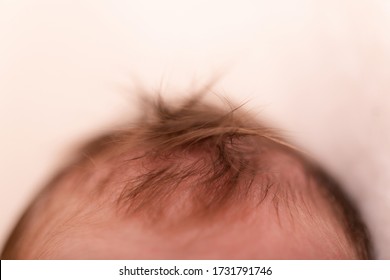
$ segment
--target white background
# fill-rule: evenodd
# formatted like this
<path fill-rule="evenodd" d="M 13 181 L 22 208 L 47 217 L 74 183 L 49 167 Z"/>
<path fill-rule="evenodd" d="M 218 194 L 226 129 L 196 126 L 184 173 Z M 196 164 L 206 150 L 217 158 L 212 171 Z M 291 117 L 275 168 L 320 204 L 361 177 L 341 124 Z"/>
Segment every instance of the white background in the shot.
<path fill-rule="evenodd" d="M 247 261 L 207 261 L 161 260 L 159 261 L 3 261 L 1 275 L 3 280 L 36 279 L 56 279 L 60 280 L 77 279 L 94 279 L 98 280 L 115 279 L 119 280 L 132 279 L 205 279 L 267 279 L 271 280 L 290 279 L 306 280 L 313 279 L 323 280 L 334 279 L 366 279 L 387 280 L 390 275 L 390 261 Z M 181 273 L 185 269 L 203 269 L 203 276 L 186 276 L 182 275 L 176 276 L 145 276 L 119 275 L 119 270 L 125 267 L 132 269 L 140 268 L 157 269 L 162 268 L 164 269 L 179 268 Z M 271 268 L 272 274 L 268 275 L 258 274 L 257 276 L 243 275 L 234 276 L 232 275 L 213 275 L 213 267 L 217 267 L 217 272 L 219 273 L 219 267 L 262 267 Z"/>
<path fill-rule="evenodd" d="M 390 6 L 389 1 L 368 0 L 354 1 L 341 0 L 209 1 L 202 0 L 130 1 L 101 1 L 1 0 L 0 8 L 0 247 L 24 207 L 50 175 L 69 158 L 70 151 L 82 141 L 131 116 L 136 108 L 132 96 L 140 84 L 149 90 L 163 89 L 167 95 L 184 94 L 193 86 L 205 83 L 222 71 L 223 76 L 214 89 L 220 93 L 231 97 L 238 102 L 248 101 L 248 109 L 268 119 L 281 128 L 298 144 L 311 153 L 339 179 L 361 208 L 373 235 L 379 258 L 390 259 Z"/>

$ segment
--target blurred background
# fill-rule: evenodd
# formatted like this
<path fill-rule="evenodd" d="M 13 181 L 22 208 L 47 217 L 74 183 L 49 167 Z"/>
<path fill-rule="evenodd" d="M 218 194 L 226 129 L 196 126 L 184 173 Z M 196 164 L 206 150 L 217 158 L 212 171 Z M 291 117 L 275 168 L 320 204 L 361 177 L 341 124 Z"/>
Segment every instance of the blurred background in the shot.
<path fill-rule="evenodd" d="M 169 0 L 162 1 L 140 0 L 57 1 L 47 0 L 0 0 L 0 248 L 23 210 L 42 185 L 68 160 L 74 148 L 82 142 L 133 116 L 137 110 L 134 94 L 140 87 L 152 92 L 160 91 L 171 97 L 189 94 L 192 88 L 203 85 L 219 75 L 215 91 L 238 102 L 248 102 L 246 108 L 271 122 L 289 136 L 291 140 L 311 154 L 339 180 L 360 208 L 371 231 L 378 258 L 390 260 L 390 0 L 307 0 L 241 1 Z"/>

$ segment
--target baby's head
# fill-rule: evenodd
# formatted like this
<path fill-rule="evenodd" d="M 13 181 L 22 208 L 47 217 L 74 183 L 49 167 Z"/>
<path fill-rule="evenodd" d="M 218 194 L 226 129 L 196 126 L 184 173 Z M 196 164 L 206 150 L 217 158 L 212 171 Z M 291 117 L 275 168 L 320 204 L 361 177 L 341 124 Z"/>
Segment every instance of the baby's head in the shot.
<path fill-rule="evenodd" d="M 202 101 L 198 95 L 175 108 L 167 105 L 162 101 L 145 103 L 144 115 L 130 127 L 100 138 L 83 148 L 78 159 L 66 168 L 52 180 L 30 206 L 11 235 L 2 254 L 2 259 L 290 259 L 359 259 L 370 258 L 370 247 L 366 230 L 358 214 L 335 182 L 313 163 L 288 144 L 274 131 L 238 109 L 225 110 Z"/>

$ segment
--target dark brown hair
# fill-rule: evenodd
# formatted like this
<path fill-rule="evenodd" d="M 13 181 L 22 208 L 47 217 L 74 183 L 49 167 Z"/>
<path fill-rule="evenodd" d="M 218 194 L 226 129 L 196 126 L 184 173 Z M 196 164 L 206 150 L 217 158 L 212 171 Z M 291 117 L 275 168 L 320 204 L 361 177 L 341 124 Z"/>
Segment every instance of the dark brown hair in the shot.
<path fill-rule="evenodd" d="M 237 106 L 233 106 L 231 102 L 226 102 L 225 107 L 204 102 L 201 94 L 196 94 L 177 106 L 169 105 L 160 97 L 155 99 L 143 97 L 142 114 L 137 121 L 119 130 L 112 132 L 93 141 L 80 150 L 81 157 L 65 169 L 51 181 L 42 193 L 41 197 L 54 192 L 70 180 L 78 180 L 79 184 L 70 184 L 82 189 L 91 197 L 98 197 L 115 187 L 118 191 L 113 201 L 119 215 L 127 216 L 141 213 L 151 221 L 169 221 L 172 208 L 178 194 L 187 195 L 184 199 L 185 205 L 179 206 L 184 210 L 180 214 L 182 221 L 191 216 L 200 220 L 209 218 L 229 208 L 232 204 L 253 199 L 260 203 L 273 192 L 272 201 L 277 209 L 280 199 L 295 192 L 284 184 L 275 183 L 275 179 L 268 171 L 268 159 L 270 151 L 281 150 L 295 156 L 304 167 L 306 176 L 317 183 L 329 200 L 359 258 L 366 259 L 371 258 L 371 247 L 367 231 L 357 211 L 337 183 L 313 162 L 305 157 L 280 136 L 277 131 L 260 122 Z M 34 209 L 34 203 L 21 220 L 8 241 L 1 258 L 14 258 L 16 250 L 23 239 L 23 231 L 33 217 L 28 212 Z M 254 186 L 254 178 L 260 178 L 262 184 Z"/>

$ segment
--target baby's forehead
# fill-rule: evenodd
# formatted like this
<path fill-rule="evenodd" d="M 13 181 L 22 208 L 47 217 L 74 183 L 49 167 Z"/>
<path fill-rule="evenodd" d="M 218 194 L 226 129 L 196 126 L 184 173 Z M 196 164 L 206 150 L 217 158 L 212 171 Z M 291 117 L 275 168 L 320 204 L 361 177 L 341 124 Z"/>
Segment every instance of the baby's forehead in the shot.
<path fill-rule="evenodd" d="M 118 148 L 92 154 L 63 175 L 57 184 L 57 192 L 53 192 L 52 200 L 53 206 L 64 211 L 65 220 L 73 221 L 66 227 L 61 224 L 63 234 L 58 234 L 56 243 L 60 243 L 62 249 L 52 251 L 50 257 L 61 258 L 91 258 L 90 248 L 94 247 L 93 254 L 108 258 L 181 258 L 185 255 L 190 258 L 354 258 L 343 228 L 334 212 L 326 194 L 322 192 L 317 176 L 298 155 L 282 146 L 263 143 L 259 138 L 260 151 L 255 147 L 249 155 L 245 150 L 239 157 L 237 147 L 232 158 L 228 159 L 230 151 L 224 151 L 224 158 L 218 153 L 212 154 L 207 145 L 199 149 L 164 153 L 148 152 L 139 146 L 135 149 L 127 148 L 124 154 Z M 238 165 L 249 160 L 257 164 Z M 110 244 L 110 251 L 106 250 L 106 243 Z M 76 248 L 85 248 L 76 254 Z M 236 165 L 238 169 L 229 169 Z"/>
<path fill-rule="evenodd" d="M 145 177 L 136 178 L 159 184 L 151 187 L 153 191 L 143 193 L 140 191 L 132 197 L 121 197 L 122 193 L 130 192 L 136 180 L 128 179 L 129 185 L 116 185 L 118 181 L 106 182 L 105 189 L 95 201 L 90 201 L 90 210 L 75 208 L 69 213 L 73 220 L 53 244 L 48 244 L 55 247 L 61 244 L 49 257 L 60 258 L 89 258 L 93 257 L 126 259 L 141 258 L 173 259 L 182 258 L 263 258 L 267 259 L 282 258 L 355 258 L 343 229 L 335 215 L 327 198 L 318 191 L 319 186 L 310 176 L 296 157 L 283 151 L 273 151 L 268 156 L 275 156 L 266 167 L 267 179 L 261 178 L 263 174 L 253 179 L 250 187 L 241 185 L 231 197 L 226 197 L 225 206 L 218 197 L 210 198 L 215 203 L 220 203 L 219 207 L 204 209 L 211 206 L 195 199 L 208 199 L 205 194 L 197 194 L 195 189 L 201 187 L 200 173 L 195 173 L 193 178 L 188 175 L 179 178 L 170 171 L 173 179 L 181 181 L 174 185 L 172 180 L 158 178 L 157 173 L 153 173 L 153 180 Z M 140 172 L 150 172 L 151 163 L 147 168 L 139 161 L 132 161 L 129 167 L 140 170 L 134 173 L 138 176 L 146 176 Z M 110 189 L 123 188 L 124 192 L 118 192 L 113 201 L 110 195 Z M 182 173 L 188 167 L 175 165 L 173 167 Z M 79 206 L 86 202 L 87 197 L 79 196 Z M 207 185 L 208 189 L 222 187 L 215 183 Z M 95 162 L 95 172 L 99 172 L 99 163 Z M 61 195 L 55 199 L 68 203 Z M 154 169 L 167 167 L 159 164 Z M 267 187 L 268 191 L 259 191 Z M 156 190 L 161 187 L 164 191 Z M 216 195 L 211 192 L 207 195 Z"/>

